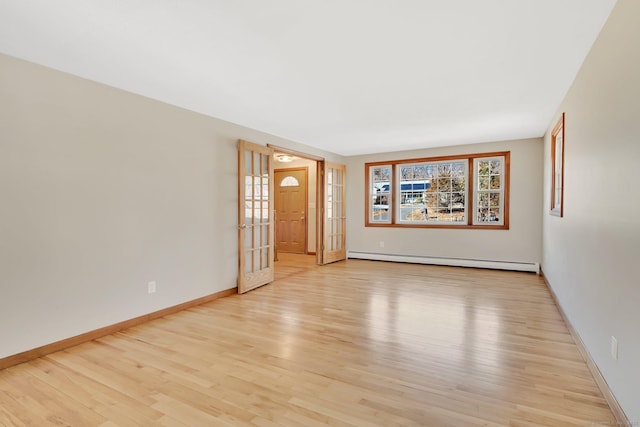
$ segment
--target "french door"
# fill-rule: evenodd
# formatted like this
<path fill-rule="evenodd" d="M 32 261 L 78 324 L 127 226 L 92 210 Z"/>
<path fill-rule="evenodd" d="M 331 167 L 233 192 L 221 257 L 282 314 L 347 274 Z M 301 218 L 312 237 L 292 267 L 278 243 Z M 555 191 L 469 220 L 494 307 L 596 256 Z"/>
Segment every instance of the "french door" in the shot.
<path fill-rule="evenodd" d="M 346 259 L 346 186 L 346 166 L 326 162 L 324 165 L 324 182 L 323 231 L 322 257 L 319 264 L 326 264 Z"/>
<path fill-rule="evenodd" d="M 238 242 L 239 252 L 238 293 L 244 293 L 274 280 L 274 232 L 273 175 L 273 149 L 240 140 L 238 146 Z"/>

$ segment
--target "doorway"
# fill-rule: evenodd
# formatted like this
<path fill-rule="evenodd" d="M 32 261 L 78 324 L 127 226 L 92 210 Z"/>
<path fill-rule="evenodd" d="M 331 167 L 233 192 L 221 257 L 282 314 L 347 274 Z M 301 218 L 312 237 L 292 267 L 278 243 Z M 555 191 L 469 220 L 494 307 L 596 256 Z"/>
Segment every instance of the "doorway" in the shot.
<path fill-rule="evenodd" d="M 274 172 L 275 196 L 274 202 L 275 208 L 275 220 L 276 224 L 275 233 L 276 250 L 280 252 L 306 254 L 307 250 L 308 188 L 308 167 L 298 167 L 297 168 L 277 169 Z"/>
<path fill-rule="evenodd" d="M 312 170 L 311 176 L 307 183 L 311 190 L 307 190 L 304 215 L 300 215 L 300 208 L 295 208 L 300 222 L 305 222 L 305 232 L 296 231 L 296 237 L 287 240 L 294 242 L 302 240 L 304 249 L 300 252 L 316 256 L 316 263 L 321 265 L 346 259 L 346 232 L 345 185 L 346 169 L 344 165 L 328 163 L 324 158 L 297 152 L 270 145 L 262 146 L 239 139 L 238 146 L 238 293 L 243 293 L 274 281 L 276 211 L 274 204 L 276 193 L 275 163 L 285 163 L 276 166 L 282 169 L 290 169 L 308 166 L 306 176 Z M 308 165 L 291 164 L 294 160 L 308 162 Z M 300 178 L 291 177 L 291 183 L 294 178 L 300 183 Z M 283 175 L 278 184 L 287 177 Z M 302 199 L 299 194 L 294 198 Z"/>
<path fill-rule="evenodd" d="M 307 254 L 316 256 L 316 262 L 321 265 L 346 259 L 346 195 L 345 191 L 346 175 L 346 169 L 344 165 L 328 162 L 323 158 L 268 145 L 274 149 L 275 171 L 300 168 L 307 168 L 308 176 L 307 210 L 304 217 L 306 221 Z M 274 177 L 274 193 L 278 192 L 278 185 L 284 177 L 280 176 Z M 278 251 L 287 252 L 276 245 Z"/>

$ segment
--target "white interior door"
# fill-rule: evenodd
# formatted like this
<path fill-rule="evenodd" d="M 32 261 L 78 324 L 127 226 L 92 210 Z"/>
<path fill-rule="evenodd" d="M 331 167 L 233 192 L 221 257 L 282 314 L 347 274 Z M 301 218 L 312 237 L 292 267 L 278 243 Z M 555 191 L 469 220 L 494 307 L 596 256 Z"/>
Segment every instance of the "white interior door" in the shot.
<path fill-rule="evenodd" d="M 274 280 L 274 221 L 273 188 L 273 149 L 240 140 L 238 144 L 238 240 L 239 252 L 238 293 L 244 293 Z"/>

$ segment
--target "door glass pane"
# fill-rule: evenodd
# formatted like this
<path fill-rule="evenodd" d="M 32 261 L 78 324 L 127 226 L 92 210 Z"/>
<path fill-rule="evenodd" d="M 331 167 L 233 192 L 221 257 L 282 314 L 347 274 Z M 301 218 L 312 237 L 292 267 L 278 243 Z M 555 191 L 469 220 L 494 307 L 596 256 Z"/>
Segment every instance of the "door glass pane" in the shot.
<path fill-rule="evenodd" d="M 260 181 L 259 177 L 253 177 L 252 197 L 256 201 L 260 199 L 261 190 L 260 185 Z"/>
<path fill-rule="evenodd" d="M 252 152 L 248 150 L 245 150 L 244 158 L 245 160 L 245 165 L 244 167 L 245 175 L 251 175 L 252 173 L 252 167 L 251 169 L 252 161 Z"/>
<path fill-rule="evenodd" d="M 262 246 L 266 246 L 270 245 L 268 231 L 268 226 L 261 226 Z"/>
<path fill-rule="evenodd" d="M 253 228 L 252 226 L 253 238 L 253 248 L 255 249 L 260 247 L 260 228 L 256 226 L 254 226 Z"/>
<path fill-rule="evenodd" d="M 253 272 L 252 263 L 252 250 L 251 252 L 250 250 L 245 252 L 245 274 L 248 274 Z"/>
<path fill-rule="evenodd" d="M 279 187 L 297 187 L 300 185 L 298 180 L 295 177 L 291 176 L 287 176 L 281 180 Z"/>
<path fill-rule="evenodd" d="M 254 203 L 254 210 L 253 223 L 257 223 L 260 221 L 261 213 L 261 207 L 260 203 Z"/>
<path fill-rule="evenodd" d="M 252 220 L 252 209 L 253 211 L 252 205 L 252 201 L 250 200 L 246 200 L 245 203 L 245 217 L 244 224 L 247 225 L 251 224 Z"/>
<path fill-rule="evenodd" d="M 261 173 L 263 176 L 267 175 L 268 177 L 270 156 L 262 154 L 262 168 Z"/>
<path fill-rule="evenodd" d="M 245 224 L 250 224 L 251 222 L 253 208 L 252 187 L 252 176 L 245 176 L 245 199 L 244 203 L 245 207 Z"/>
<path fill-rule="evenodd" d="M 244 241 L 244 246 L 246 249 L 250 249 L 251 248 L 252 236 L 252 227 L 247 227 L 244 231 L 244 236 L 245 234 Z"/>
<path fill-rule="evenodd" d="M 260 270 L 260 250 L 254 250 L 253 252 L 254 272 Z"/>
<path fill-rule="evenodd" d="M 268 248 L 264 248 L 261 250 L 262 256 L 262 266 L 260 267 L 264 268 L 262 269 L 270 267 L 269 258 L 269 252 Z"/>
<path fill-rule="evenodd" d="M 254 153 L 253 160 L 253 169 L 252 171 L 253 175 L 260 175 L 261 159 L 261 154 L 257 153 Z"/>
<path fill-rule="evenodd" d="M 261 177 L 262 187 L 262 214 L 261 221 L 264 223 L 269 222 L 270 215 L 269 208 L 269 181 L 268 177 Z"/>

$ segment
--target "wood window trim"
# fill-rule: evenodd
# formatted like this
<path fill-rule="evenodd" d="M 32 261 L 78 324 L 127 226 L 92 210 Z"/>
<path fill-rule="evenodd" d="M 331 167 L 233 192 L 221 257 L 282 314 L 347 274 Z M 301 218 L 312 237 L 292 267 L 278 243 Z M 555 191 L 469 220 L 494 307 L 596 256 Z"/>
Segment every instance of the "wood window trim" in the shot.
<path fill-rule="evenodd" d="M 368 209 L 368 204 L 372 195 L 371 192 L 371 167 L 366 167 L 365 175 L 365 185 L 366 189 L 365 200 L 365 210 L 366 226 L 392 226 L 395 222 L 395 211 L 392 206 L 395 206 L 395 191 L 391 191 L 395 182 L 395 167 L 389 162 L 384 162 L 373 166 L 374 167 L 389 167 L 391 171 L 389 177 L 390 189 L 389 194 L 392 200 L 388 200 L 389 212 L 389 221 L 377 221 L 375 222 L 371 221 L 370 211 Z"/>
<path fill-rule="evenodd" d="M 565 136 L 564 128 L 565 114 L 564 111 L 552 131 L 551 136 L 551 181 L 550 204 L 550 209 L 549 213 L 554 216 L 563 217 L 564 195 L 564 158 Z M 558 170 L 560 170 L 560 177 L 559 188 L 556 180 Z M 557 153 L 558 136 L 560 136 L 560 153 Z M 556 193 L 558 187 L 559 189 L 559 200 L 557 203 L 556 200 L 558 195 Z M 558 162 L 557 155 L 559 154 L 560 159 Z"/>
<path fill-rule="evenodd" d="M 364 173 L 365 177 L 365 200 L 364 209 L 365 227 L 384 228 L 421 228 L 444 229 L 461 229 L 466 230 L 470 229 L 485 230 L 509 230 L 510 172 L 510 151 L 491 152 L 455 155 L 389 160 L 365 163 Z M 466 224 L 460 225 L 418 223 L 398 223 L 396 219 L 397 193 L 395 189 L 395 182 L 396 170 L 398 165 L 417 163 L 431 163 L 463 159 L 468 161 L 467 167 L 469 182 L 467 189 L 465 208 L 467 212 Z M 484 224 L 474 224 L 472 215 L 475 193 L 474 189 L 475 179 L 474 160 L 478 158 L 489 158 L 491 157 L 504 157 L 504 163 L 503 224 L 498 225 Z M 370 221 L 370 184 L 371 168 L 378 166 L 391 166 L 391 187 L 392 185 L 390 211 L 391 223 L 378 223 Z"/>

